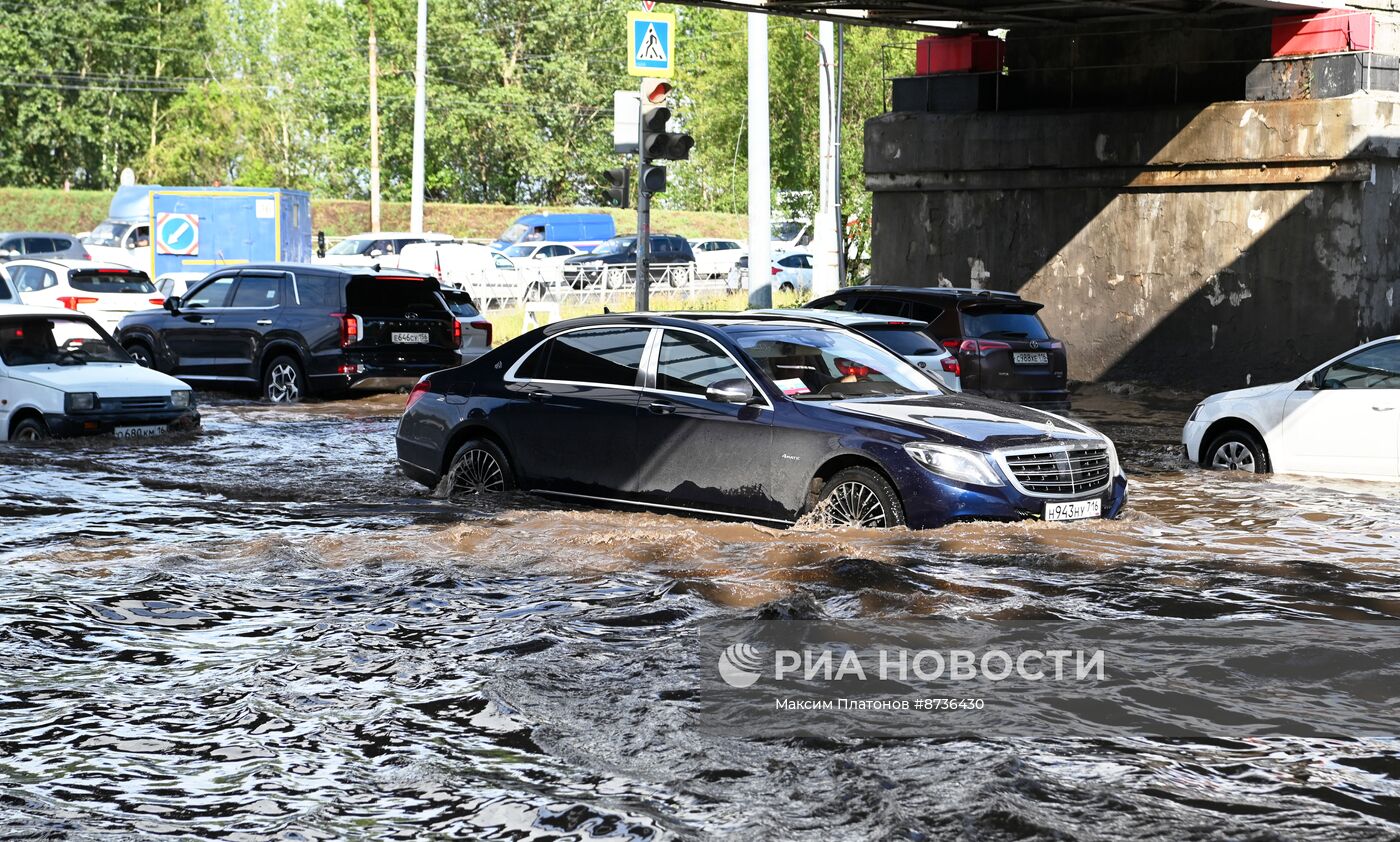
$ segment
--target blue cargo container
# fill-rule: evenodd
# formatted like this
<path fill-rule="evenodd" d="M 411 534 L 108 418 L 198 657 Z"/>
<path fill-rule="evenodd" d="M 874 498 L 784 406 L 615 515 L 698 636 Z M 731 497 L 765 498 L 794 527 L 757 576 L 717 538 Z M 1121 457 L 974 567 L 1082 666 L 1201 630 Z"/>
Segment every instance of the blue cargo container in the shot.
<path fill-rule="evenodd" d="M 253 262 L 310 262 L 312 255 L 312 229 L 309 193 L 285 189 L 230 187 L 208 188 L 150 187 L 147 200 L 147 216 L 150 226 L 152 278 L 171 272 L 210 271 L 218 267 Z"/>

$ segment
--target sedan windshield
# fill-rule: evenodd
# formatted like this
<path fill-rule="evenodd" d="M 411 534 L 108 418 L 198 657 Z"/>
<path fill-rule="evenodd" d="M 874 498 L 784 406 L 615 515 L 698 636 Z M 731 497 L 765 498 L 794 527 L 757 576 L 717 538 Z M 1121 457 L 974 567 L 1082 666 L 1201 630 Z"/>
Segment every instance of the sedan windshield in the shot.
<path fill-rule="evenodd" d="M 21 317 L 0 321 L 0 357 L 7 366 L 48 365 L 80 365 L 88 363 L 131 363 L 130 357 L 93 323 L 83 318 L 55 317 Z"/>
<path fill-rule="evenodd" d="M 509 257 L 528 258 L 538 247 L 534 245 L 516 245 L 505 250 L 503 253 Z"/>
<path fill-rule="evenodd" d="M 343 240 L 332 248 L 328 250 L 327 254 L 332 255 L 360 255 L 365 253 L 376 240 L 370 239 L 352 239 Z"/>
<path fill-rule="evenodd" d="M 616 237 L 602 243 L 593 250 L 591 254 L 599 256 L 624 253 L 630 249 L 635 243 L 636 237 Z"/>
<path fill-rule="evenodd" d="M 853 333 L 838 328 L 808 327 L 753 327 L 736 325 L 726 329 L 733 339 L 784 394 L 799 400 L 831 400 L 854 397 L 946 393 L 941 385 L 896 355 Z"/>

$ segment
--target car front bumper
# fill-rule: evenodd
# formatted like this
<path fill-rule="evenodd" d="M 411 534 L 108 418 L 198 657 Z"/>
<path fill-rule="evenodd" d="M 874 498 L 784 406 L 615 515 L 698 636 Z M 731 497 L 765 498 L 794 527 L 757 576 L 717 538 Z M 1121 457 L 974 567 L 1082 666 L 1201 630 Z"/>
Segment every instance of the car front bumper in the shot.
<path fill-rule="evenodd" d="M 1047 503 L 1100 499 L 1102 518 L 1114 519 L 1122 512 L 1127 500 L 1127 479 L 1119 472 L 1102 491 L 1066 498 L 1046 498 L 1023 494 L 1010 485 L 990 487 L 965 485 L 935 474 L 911 461 L 911 466 L 894 478 L 904 506 L 907 526 L 914 529 L 934 528 L 958 521 L 979 520 L 1015 521 L 1039 519 L 1043 517 Z"/>
<path fill-rule="evenodd" d="M 111 434 L 118 428 L 163 426 L 169 432 L 185 432 L 197 429 L 201 423 L 201 418 L 196 409 L 167 410 L 135 413 L 123 412 L 67 414 L 49 413 L 43 416 L 49 435 L 58 438 Z"/>

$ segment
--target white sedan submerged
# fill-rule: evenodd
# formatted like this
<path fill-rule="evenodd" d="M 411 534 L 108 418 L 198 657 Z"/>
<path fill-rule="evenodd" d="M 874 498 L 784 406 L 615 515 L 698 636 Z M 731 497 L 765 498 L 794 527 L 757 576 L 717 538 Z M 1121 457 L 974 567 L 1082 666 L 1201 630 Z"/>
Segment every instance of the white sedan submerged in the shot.
<path fill-rule="evenodd" d="M 200 424 L 190 388 L 178 379 L 137 365 L 93 319 L 70 310 L 0 304 L 0 440 L 34 441 L 52 437 L 111 434 L 122 437 L 154 435 L 173 430 L 192 429 Z"/>
<path fill-rule="evenodd" d="M 1188 458 L 1204 467 L 1260 473 L 1277 472 L 1377 480 L 1400 480 L 1400 334 L 1365 344 L 1336 357 L 1296 380 L 1216 394 L 1196 406 L 1182 432 Z"/>

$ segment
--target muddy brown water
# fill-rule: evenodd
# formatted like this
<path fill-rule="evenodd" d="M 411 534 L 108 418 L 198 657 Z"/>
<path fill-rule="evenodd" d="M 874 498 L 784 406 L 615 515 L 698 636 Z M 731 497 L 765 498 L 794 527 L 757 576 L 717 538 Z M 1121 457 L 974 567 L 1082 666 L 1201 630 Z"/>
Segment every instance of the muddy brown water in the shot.
<path fill-rule="evenodd" d="M 146 834 L 237 839 L 456 836 L 468 838 L 1368 839 L 1400 837 L 1400 741 L 1056 739 L 973 738 L 887 741 L 726 739 L 687 728 L 686 694 L 669 671 L 652 669 L 662 647 L 704 621 L 777 610 L 812 617 L 1155 617 L 1400 618 L 1400 490 L 1383 485 L 1209 474 L 1183 464 L 1176 439 L 1193 396 L 1099 389 L 1080 396 L 1075 414 L 1115 436 L 1131 478 L 1130 507 L 1120 521 L 1053 525 L 965 524 L 930 532 L 793 529 L 546 504 L 525 497 L 471 508 L 436 499 L 395 472 L 391 451 L 402 395 L 283 409 L 222 397 L 204 405 L 205 430 L 193 436 L 133 443 L 101 439 L 0 448 L 0 837 L 107 838 Z"/>

